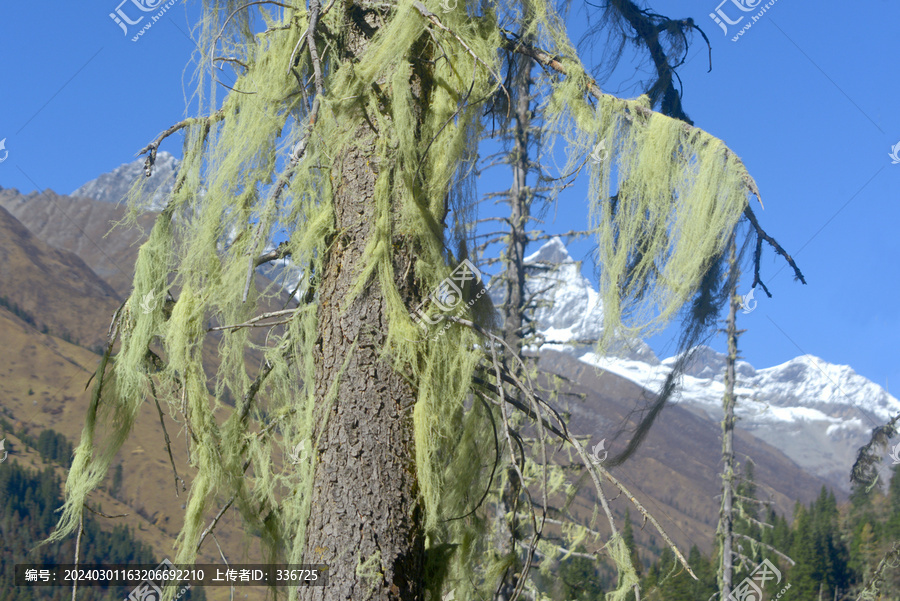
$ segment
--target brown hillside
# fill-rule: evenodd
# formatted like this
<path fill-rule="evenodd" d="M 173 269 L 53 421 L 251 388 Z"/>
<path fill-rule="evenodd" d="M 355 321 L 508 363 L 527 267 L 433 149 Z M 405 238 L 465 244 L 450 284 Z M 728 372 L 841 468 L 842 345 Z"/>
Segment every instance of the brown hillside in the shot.
<path fill-rule="evenodd" d="M 155 214 L 146 214 L 140 218 L 138 227 L 118 227 L 111 231 L 113 225 L 124 218 L 126 210 L 124 206 L 87 199 L 58 195 L 49 189 L 42 194 L 32 193 L 25 196 L 14 189 L 0 190 L 0 206 L 6 209 L 40 240 L 53 247 L 70 251 L 78 256 L 99 276 L 112 286 L 121 300 L 130 292 L 132 281 L 132 268 L 136 259 L 139 246 L 152 225 Z"/>
<path fill-rule="evenodd" d="M 110 222 L 122 217 L 121 209 L 100 201 L 47 194 L 23 196 L 14 191 L 0 189 L 0 205 L 10 207 L 27 221 L 28 229 L 0 207 L 0 251 L 10 258 L 0 265 L 0 293 L 19 307 L 20 317 L 0 306 L 0 404 L 7 418 L 27 427 L 35 436 L 45 427 L 61 432 L 75 445 L 80 435 L 89 399 L 84 386 L 100 357 L 41 330 L 45 323 L 50 334 L 68 332 L 76 339 L 101 341 L 120 298 L 127 294 L 141 231 L 118 229 L 104 237 Z M 685 551 L 693 544 L 709 552 L 718 516 L 720 433 L 719 426 L 676 405 L 666 409 L 635 456 L 624 465 L 613 470 Z M 117 459 L 123 467 L 124 483 L 118 500 L 101 491 L 91 496 L 109 512 L 130 514 L 128 521 L 140 538 L 153 545 L 161 557 L 171 556 L 171 545 L 181 525 L 186 492 L 177 497 L 155 404 L 146 402 L 130 440 Z M 631 411 L 647 402 L 643 390 L 625 379 L 597 370 L 566 355 L 547 352 L 541 359 L 541 369 L 569 379 L 559 398 L 575 434 L 591 437 L 591 445 L 604 438 L 613 452 L 623 448 L 626 436 L 613 443 L 614 434 L 628 421 Z M 791 516 L 795 500 L 810 502 L 824 482 L 805 473 L 778 450 L 739 430 L 735 446 L 742 461 L 749 455 L 756 462 L 757 497 L 772 500 L 783 514 Z M 255 541 L 244 551 L 240 524 L 233 509 L 228 511 L 217 529 L 219 543 L 231 562 L 259 558 Z M 166 423 L 179 473 L 189 485 L 194 474 L 187 466 L 184 436 L 178 424 L 167 416 Z M 648 525 L 634 530 L 644 558 L 662 544 Z M 592 488 L 584 483 L 571 511 L 587 522 Z M 208 374 L 216 367 L 215 335 L 203 349 Z M 214 541 L 206 541 L 202 561 L 221 562 Z M 79 253 L 83 260 L 38 240 L 35 233 L 46 235 L 57 246 Z M 115 289 L 96 276 L 85 262 L 109 275 Z M 629 503 L 622 496 L 611 502 L 620 517 Z M 228 589 L 207 588 L 209 599 L 223 599 Z M 259 366 L 259 353 L 248 353 L 248 363 Z M 254 341 L 264 342 L 265 330 L 253 332 Z M 222 505 L 208 509 L 210 520 Z M 633 521 L 640 525 L 636 510 L 630 508 Z M 85 241 L 77 235 L 82 229 L 91 240 Z M 258 286 L 271 284 L 258 275 Z M 617 497 L 615 489 L 606 488 L 609 497 Z M 238 589 L 238 599 L 250 589 Z M 27 323 L 32 314 L 37 325 Z M 273 303 L 266 310 L 282 308 Z"/>
<path fill-rule="evenodd" d="M 21 428 L 36 437 L 47 427 L 63 434 L 75 445 L 80 438 L 90 396 L 84 387 L 100 360 L 96 354 L 52 336 L 43 334 L 5 309 L 0 308 L 0 329 L 4 342 L 0 347 L 0 411 L 17 431 Z M 123 523 L 131 528 L 136 538 L 152 546 L 159 559 L 174 558 L 173 544 L 183 522 L 183 507 L 188 493 L 176 490 L 157 410 L 152 402 L 146 402 L 130 437 L 115 460 L 122 465 L 123 481 L 121 490 L 115 499 L 105 491 L 111 479 L 107 477 L 104 489 L 93 492 L 90 497 L 91 506 L 111 515 L 126 513 L 127 517 L 101 521 L 111 527 Z M 224 516 L 216 530 L 216 536 L 229 562 L 261 563 L 252 543 L 246 551 L 241 525 L 232 510 Z M 184 441 L 179 425 L 166 415 L 165 422 L 179 474 L 189 486 L 196 472 L 188 467 Z M 14 436 L 8 436 L 17 450 L 7 459 L 40 469 L 45 467 L 39 455 Z M 204 544 L 198 562 L 222 564 L 215 542 L 210 537 Z M 263 591 L 242 587 L 236 590 L 236 599 L 264 599 Z M 212 601 L 223 601 L 228 598 L 228 588 L 206 587 L 206 595 Z M 210 521 L 220 507 L 212 507 L 209 513 Z M 59 558 L 59 563 L 71 563 L 72 558 Z M 62 468 L 57 468 L 64 482 L 66 476 Z"/>
<path fill-rule="evenodd" d="M 721 436 L 719 426 L 675 404 L 664 409 L 635 455 L 622 465 L 611 470 L 657 519 L 676 543 L 685 550 L 695 543 L 706 554 L 712 549 L 720 502 Z M 590 437 L 592 446 L 604 438 L 611 457 L 624 448 L 635 419 L 631 412 L 647 405 L 649 394 L 635 384 L 611 373 L 599 370 L 562 353 L 544 352 L 539 365 L 543 371 L 560 375 L 571 381 L 563 387 L 562 409 L 569 411 L 572 434 Z M 795 501 L 808 503 L 815 499 L 825 481 L 804 471 L 777 449 L 738 429 L 736 433 L 735 448 L 740 463 L 753 458 L 758 499 L 772 501 L 779 512 L 791 519 Z M 640 525 L 637 510 L 622 496 L 611 504 L 620 516 L 629 508 L 635 524 Z M 651 525 L 646 525 L 642 531 L 635 529 L 636 541 L 646 548 L 655 534 Z M 593 499 L 592 486 L 587 482 L 580 487 Z M 607 495 L 614 498 L 618 494 L 612 485 L 607 485 Z M 617 440 L 613 440 L 624 425 L 627 431 Z M 662 539 L 655 539 L 655 546 L 662 546 Z"/>
<path fill-rule="evenodd" d="M 33 321 L 37 328 L 74 341 L 86 347 L 97 347 L 103 342 L 110 318 L 119 303 L 115 290 L 99 277 L 76 255 L 52 247 L 31 234 L 28 229 L 4 209 L 0 208 L 0 295 L 4 300 L 3 305 L 18 307 L 20 314 Z"/>
<path fill-rule="evenodd" d="M 40 241 L 6 211 L 0 207 L 0 294 L 6 298 L 0 309 L 0 410 L 17 432 L 21 428 L 35 437 L 48 427 L 65 435 L 75 445 L 80 438 L 91 393 L 84 388 L 101 359 L 96 353 L 61 338 L 87 340 L 98 345 L 104 340 L 110 317 L 119 303 L 113 290 L 72 253 L 55 249 Z M 174 557 L 171 547 L 182 524 L 185 492 L 176 497 L 173 477 L 155 404 L 149 401 L 143 406 L 138 422 L 117 460 L 123 467 L 123 484 L 116 500 L 101 490 L 91 494 L 91 502 L 108 513 L 129 513 L 115 522 L 129 525 L 139 539 L 153 546 L 159 557 Z M 231 510 L 220 522 L 215 533 L 229 562 L 260 562 L 252 539 L 245 543 L 241 525 Z M 188 467 L 185 443 L 179 425 L 166 415 L 166 428 L 172 441 L 172 452 L 180 474 L 189 486 L 195 473 Z M 213 538 L 206 539 L 200 561 L 222 563 Z M 24 451 L 22 459 L 27 466 L 41 460 L 11 436 L 11 442 Z M 207 595 L 210 600 L 227 598 L 228 588 L 207 588 Z M 237 598 L 262 599 L 262 592 L 242 587 Z M 211 366 L 215 366 L 215 347 L 211 343 L 205 353 Z M 209 520 L 219 511 L 219 505 L 209 509 Z"/>

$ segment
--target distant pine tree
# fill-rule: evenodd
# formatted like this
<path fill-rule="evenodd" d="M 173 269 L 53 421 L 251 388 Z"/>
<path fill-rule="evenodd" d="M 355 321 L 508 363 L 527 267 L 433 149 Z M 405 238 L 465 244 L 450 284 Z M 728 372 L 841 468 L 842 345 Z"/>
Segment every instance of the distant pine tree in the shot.
<path fill-rule="evenodd" d="M 640 577 L 643 571 L 639 556 L 637 552 L 630 515 L 630 511 L 626 508 L 625 519 L 622 536 L 625 544 L 629 551 L 632 563 L 634 565 L 637 576 Z"/>
<path fill-rule="evenodd" d="M 0 601 L 69 601 L 72 597 L 72 589 L 64 587 L 18 587 L 14 584 L 15 564 L 56 564 L 73 562 L 75 541 L 72 539 L 35 547 L 48 536 L 56 523 L 56 509 L 63 504 L 60 481 L 53 468 L 48 467 L 42 472 L 27 470 L 13 460 L 0 471 Z M 151 548 L 133 537 L 129 528 L 123 525 L 115 526 L 111 532 L 102 530 L 92 514 L 86 514 L 84 526 L 85 532 L 81 541 L 80 564 L 154 564 L 159 560 Z M 127 596 L 129 587 L 79 587 L 77 597 L 78 601 L 120 601 Z M 188 601 L 206 601 L 203 589 L 195 588 L 186 592 L 182 599 Z M 51 449 L 50 438 L 44 437 L 43 448 Z"/>

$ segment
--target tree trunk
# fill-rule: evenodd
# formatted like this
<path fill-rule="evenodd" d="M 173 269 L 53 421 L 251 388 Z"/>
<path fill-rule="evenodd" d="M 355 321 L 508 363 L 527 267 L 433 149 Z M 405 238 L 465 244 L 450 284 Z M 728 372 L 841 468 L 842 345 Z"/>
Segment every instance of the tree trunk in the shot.
<path fill-rule="evenodd" d="M 733 536 L 734 496 L 734 452 L 733 443 L 735 419 L 734 415 L 735 399 L 734 395 L 735 375 L 735 365 L 738 353 L 737 340 L 741 333 L 736 328 L 736 313 L 741 301 L 740 297 L 734 288 L 730 292 L 730 300 L 726 331 L 728 349 L 724 381 L 725 389 L 723 401 L 723 457 L 724 463 L 722 479 L 723 483 L 723 498 L 718 531 L 721 538 L 721 558 L 719 578 L 722 599 L 727 599 L 731 593 L 733 576 Z M 730 244 L 729 259 L 730 270 L 737 270 L 735 241 L 733 237 Z M 735 287 L 738 278 L 734 277 Z"/>
<path fill-rule="evenodd" d="M 524 253 L 528 240 L 527 227 L 530 214 L 531 194 L 527 186 L 527 175 L 530 169 L 528 153 L 531 124 L 531 78 L 532 58 L 520 54 L 515 60 L 516 70 L 512 87 L 514 131 L 512 157 L 513 182 L 509 193 L 510 215 L 510 231 L 506 252 L 506 302 L 504 308 L 503 335 L 507 343 L 521 358 L 525 319 L 526 271 L 524 261 Z M 517 551 L 521 536 L 514 512 L 512 522 L 507 522 L 506 517 L 516 506 L 521 487 L 517 472 L 510 466 L 507 470 L 507 484 L 502 492 L 498 508 L 498 521 L 504 527 L 498 528 L 499 536 L 498 549 L 502 556 Z M 496 601 L 507 601 L 512 598 L 519 583 L 520 561 L 516 560 L 508 572 L 496 596 Z M 517 364 L 510 361 L 511 370 L 519 371 Z M 507 394 L 517 395 L 517 391 L 511 391 Z"/>
<path fill-rule="evenodd" d="M 315 393 L 319 402 L 327 398 L 336 382 L 338 391 L 318 447 L 304 558 L 305 563 L 323 563 L 329 566 L 329 586 L 301 588 L 301 600 L 405 601 L 424 599 L 424 515 L 418 498 L 412 412 L 417 396 L 415 386 L 393 369 L 390 358 L 382 355 L 388 324 L 385 298 L 375 280 L 344 310 L 345 303 L 365 263 L 363 255 L 375 223 L 374 187 L 379 171 L 390 166 L 377 164 L 373 124 L 361 116 L 355 139 L 360 142 L 337 157 L 333 166 L 335 229 L 338 233 L 325 262 L 320 285 L 315 360 Z M 349 54 L 360 55 L 376 28 L 375 22 L 360 10 L 346 37 Z M 395 235 L 393 242 L 395 274 L 404 274 L 415 257 L 407 241 Z M 412 282 L 397 282 L 408 307 L 416 305 L 421 295 Z M 415 86 L 420 94 L 423 86 L 421 78 Z"/>
<path fill-rule="evenodd" d="M 530 57 L 519 55 L 516 60 L 517 70 L 513 86 L 515 128 L 512 165 L 513 171 L 513 181 L 509 196 L 510 210 L 510 233 L 506 253 L 506 279 L 507 291 L 504 312 L 504 336 L 508 344 L 520 354 L 523 334 L 525 303 L 525 276 L 524 254 L 528 239 L 526 230 L 530 214 L 531 195 L 527 185 L 527 176 L 529 169 L 528 147 L 531 124 L 530 114 L 531 84 L 530 72 L 533 63 Z"/>

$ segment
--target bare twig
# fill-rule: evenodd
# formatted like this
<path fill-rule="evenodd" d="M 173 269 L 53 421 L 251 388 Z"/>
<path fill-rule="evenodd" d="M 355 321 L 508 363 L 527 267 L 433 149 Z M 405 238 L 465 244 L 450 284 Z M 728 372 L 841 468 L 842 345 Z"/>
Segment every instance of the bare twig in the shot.
<path fill-rule="evenodd" d="M 182 129 L 198 123 L 203 123 L 207 125 L 218 121 L 224 118 L 225 114 L 223 109 L 220 109 L 208 117 L 198 118 L 189 118 L 173 125 L 161 133 L 149 144 L 140 150 L 135 156 L 139 156 L 149 152 L 144 166 L 145 174 L 148 178 L 152 173 L 152 168 L 155 162 L 158 147 L 164 139 Z"/>
<path fill-rule="evenodd" d="M 218 542 L 217 538 L 213 531 L 212 536 L 214 541 L 220 554 L 220 555 L 227 568 L 229 565 L 228 561 L 222 549 Z M 230 584 L 230 600 L 233 601 L 234 597 L 234 584 Z"/>
<path fill-rule="evenodd" d="M 745 215 L 757 234 L 757 247 L 754 260 L 754 275 L 753 286 L 760 284 L 768 296 L 772 296 L 765 287 L 759 275 L 759 269 L 761 246 L 763 239 L 780 255 L 787 261 L 794 271 L 795 277 L 806 285 L 806 280 L 792 257 L 782 248 L 778 242 L 763 230 L 751 208 L 747 206 L 744 211 Z"/>
<path fill-rule="evenodd" d="M 291 251 L 288 243 L 286 241 L 280 243 L 277 247 L 257 257 L 255 261 L 255 266 L 259 266 L 267 262 L 278 260 L 291 255 Z"/>
<path fill-rule="evenodd" d="M 227 330 L 231 330 L 248 327 L 266 327 L 288 323 L 290 319 L 282 321 L 259 324 L 260 321 L 271 318 L 295 313 L 298 309 L 287 309 L 278 311 L 270 312 L 260 315 L 240 324 L 235 324 L 223 326 L 217 326 L 209 328 L 207 332 Z"/>
<path fill-rule="evenodd" d="M 568 556 L 583 558 L 593 560 L 598 560 L 598 553 L 592 554 L 584 553 L 571 550 L 565 548 L 560 545 L 555 545 L 559 551 L 563 553 Z M 539 549 L 535 552 L 540 555 L 545 555 Z"/>
<path fill-rule="evenodd" d="M 114 518 L 125 517 L 130 514 L 124 514 L 108 515 L 98 510 L 94 509 L 85 503 L 84 502 L 83 506 L 90 511 L 95 514 L 103 517 L 112 519 Z"/>
<path fill-rule="evenodd" d="M 202 544 L 205 539 L 214 529 L 221 518 L 232 504 L 236 498 L 236 494 L 232 496 L 221 509 L 206 529 L 202 532 L 195 549 L 195 551 L 199 551 Z"/>
<path fill-rule="evenodd" d="M 644 517 L 646 520 L 650 521 L 672 550 L 680 562 L 690 575 L 696 580 L 699 580 L 693 572 L 682 554 L 675 544 L 667 534 L 657 520 L 648 512 L 631 492 L 617 479 L 601 466 L 599 470 L 626 496 Z"/>
<path fill-rule="evenodd" d="M 741 519 L 745 520 L 754 524 L 755 524 L 761 528 L 775 528 L 770 524 L 766 523 L 745 515 Z"/>
<path fill-rule="evenodd" d="M 504 93 L 507 98 L 509 107 L 512 103 L 508 91 L 504 85 L 502 79 L 485 61 L 481 59 L 459 35 L 444 25 L 436 15 L 430 11 L 419 1 L 415 1 L 411 4 L 420 12 L 420 14 L 439 28 L 454 37 L 460 45 L 496 79 L 498 86 Z"/>
<path fill-rule="evenodd" d="M 75 552 L 75 570 L 77 573 L 78 566 L 80 562 L 80 547 L 82 536 L 84 533 L 84 515 L 82 511 L 79 520 L 78 532 L 76 537 Z M 72 601 L 76 600 L 77 587 L 78 583 L 78 579 L 74 579 L 72 587 Z"/>
<path fill-rule="evenodd" d="M 781 557 L 787 561 L 792 565 L 796 565 L 796 562 L 788 556 L 772 546 L 762 542 L 747 535 L 739 533 L 732 533 L 732 535 L 743 538 L 761 546 L 776 554 Z"/>
<path fill-rule="evenodd" d="M 755 499 L 743 496 L 738 494 L 733 494 L 734 498 L 743 500 L 743 501 L 756 503 L 758 504 L 765 505 L 769 506 L 774 504 L 772 501 Z"/>
<path fill-rule="evenodd" d="M 213 48 L 215 48 L 218 41 L 224 32 L 227 25 L 232 18 L 240 11 L 255 5 L 266 4 L 273 4 L 285 8 L 292 9 L 295 7 L 280 3 L 273 0 L 254 0 L 232 11 L 225 20 L 211 46 Z"/>
<path fill-rule="evenodd" d="M 166 448 L 174 474 L 175 482 L 175 487 L 176 497 L 178 497 L 178 483 L 181 481 L 182 491 L 186 491 L 186 486 L 184 480 L 178 475 L 177 470 L 172 453 L 170 440 L 164 421 L 164 416 L 159 403 L 154 384 L 150 381 L 151 392 L 155 402 L 161 426 L 163 430 Z"/>

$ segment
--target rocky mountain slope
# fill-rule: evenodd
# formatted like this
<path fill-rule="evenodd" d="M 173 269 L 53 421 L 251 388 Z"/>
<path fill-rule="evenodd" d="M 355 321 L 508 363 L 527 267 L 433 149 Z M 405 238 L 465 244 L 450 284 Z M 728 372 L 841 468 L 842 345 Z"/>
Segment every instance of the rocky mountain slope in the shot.
<path fill-rule="evenodd" d="M 7 211 L 0 206 L 0 299 L 0 303 L 38 330 L 92 348 L 99 348 L 103 343 L 108 325 L 108 317 L 104 320 L 103 314 L 111 314 L 118 305 L 116 291 L 106 282 L 94 273 L 84 261 L 76 255 L 47 244 L 34 235 Z"/>
<path fill-rule="evenodd" d="M 116 229 L 106 237 L 111 222 L 121 219 L 123 208 L 116 205 L 135 177 L 142 177 L 141 162 L 126 165 L 79 188 L 79 197 L 60 196 L 48 191 L 40 195 L 0 189 L 0 220 L 0 251 L 13 258 L 2 273 L 2 295 L 15 293 L 16 304 L 38 314 L 40 292 L 49 290 L 59 297 L 47 313 L 57 319 L 44 335 L 8 308 L 0 306 L 0 328 L 4 341 L 0 386 L 6 418 L 37 433 L 50 426 L 77 443 L 87 405 L 84 384 L 99 357 L 54 335 L 58 331 L 105 333 L 111 312 L 128 292 L 137 246 L 155 215 L 150 211 L 134 230 Z M 558 269 L 538 273 L 534 285 L 541 285 L 540 276 L 559 280 L 550 305 L 540 311 L 538 321 L 546 340 L 562 344 L 545 346 L 540 360 L 543 371 L 567 378 L 560 397 L 561 408 L 568 413 L 572 430 L 596 443 L 605 438 L 614 452 L 625 441 L 636 410 L 651 399 L 646 382 L 625 367 L 639 365 L 650 371 L 666 367 L 641 340 L 629 341 L 618 348 L 606 371 L 598 370 L 588 341 L 597 338 L 600 310 L 597 294 L 559 240 L 553 240 L 528 258 L 532 264 L 556 265 Z M 614 470 L 681 545 L 710 549 L 718 508 L 720 448 L 719 427 L 697 401 L 669 408 L 632 461 Z M 178 528 L 184 496 L 175 496 L 156 409 L 148 403 L 127 449 L 119 457 L 126 478 L 119 500 L 102 498 L 105 507 L 122 505 L 137 532 L 155 532 L 148 540 L 169 544 Z M 794 501 L 810 502 L 826 480 L 799 467 L 793 453 L 744 428 L 737 436 L 740 460 L 754 459 L 761 497 L 773 499 L 779 509 L 790 516 Z M 223 547 L 235 562 L 241 557 L 239 523 L 230 511 L 222 527 Z M 177 462 L 184 463 L 184 441 L 178 425 L 166 418 Z M 644 550 L 658 548 L 648 531 L 635 530 L 639 543 Z M 620 515 L 624 513 L 624 499 L 613 502 Z M 585 511 L 589 492 L 575 504 Z M 826 412 L 827 404 L 808 406 Z M 164 189 L 165 178 L 154 189 Z M 157 202 L 151 194 L 147 207 Z M 702 368 L 693 377 L 702 380 Z M 211 507 L 210 518 L 220 508 Z M 183 475 L 190 482 L 191 472 Z"/>
<path fill-rule="evenodd" d="M 146 213 L 140 217 L 136 226 L 114 226 L 125 218 L 126 210 L 124 206 L 105 202 L 98 202 L 90 198 L 59 195 L 48 189 L 41 194 L 34 193 L 22 194 L 14 189 L 0 189 L 0 205 L 26 227 L 37 238 L 48 245 L 75 253 L 99 276 L 111 286 L 119 297 L 124 298 L 130 292 L 132 281 L 131 267 L 135 262 L 139 246 L 152 226 L 156 213 Z"/>
<path fill-rule="evenodd" d="M 140 179 L 143 183 L 142 208 L 150 212 L 158 212 L 162 210 L 174 185 L 180 161 L 168 152 L 162 151 L 157 154 L 151 177 L 147 178 L 144 173 L 144 159 L 124 164 L 86 183 L 71 193 L 72 197 L 86 197 L 108 203 L 119 204 L 124 200 L 135 180 Z"/>
<path fill-rule="evenodd" d="M 807 354 L 780 365 L 757 370 L 748 362 L 740 360 L 737 366 L 738 428 L 778 448 L 805 469 L 825 479 L 838 490 L 849 491 L 849 476 L 858 448 L 867 442 L 873 428 L 883 424 L 900 411 L 900 402 L 879 386 L 854 372 L 850 366 L 836 365 Z M 628 341 L 624 350 L 601 358 L 581 341 L 597 337 L 602 307 L 590 282 L 582 275 L 559 239 L 553 239 L 528 258 L 532 265 L 556 263 L 561 267 L 554 272 L 559 281 L 559 290 L 545 297 L 546 306 L 537 311 L 538 327 L 545 339 L 556 343 L 542 348 L 566 352 L 588 364 L 630 380 L 648 391 L 658 390 L 675 360 L 671 358 L 660 361 L 642 341 Z M 684 377 L 675 402 L 715 424 L 721 421 L 725 356 L 703 346 L 696 354 Z M 532 285 L 536 291 L 543 286 L 548 276 L 539 276 Z"/>

